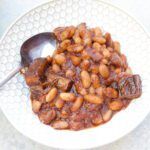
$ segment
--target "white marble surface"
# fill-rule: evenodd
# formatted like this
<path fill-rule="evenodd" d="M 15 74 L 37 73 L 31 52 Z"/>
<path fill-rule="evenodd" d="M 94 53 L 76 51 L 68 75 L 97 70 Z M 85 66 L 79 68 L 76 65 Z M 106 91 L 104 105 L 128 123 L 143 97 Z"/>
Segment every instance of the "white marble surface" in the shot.
<path fill-rule="evenodd" d="M 49 148 L 34 142 L 20 134 L 8 121 L 1 111 L 0 112 L 0 150 L 51 150 L 54 148 Z M 150 148 L 150 129 L 149 131 L 150 123 L 150 115 L 148 115 L 142 124 L 138 127 L 132 132 L 126 136 L 115 142 L 111 144 L 104 146 L 100 148 L 96 148 L 96 150 L 149 150 Z M 38 5 L 41 3 L 47 2 L 49 0 L 25 0 L 24 2 L 21 0 L 0 0 L 0 36 L 3 36 L 2 35 L 7 28 L 17 17 Z M 150 33 L 150 11 L 149 7 L 150 5 L 150 1 L 148 0 L 121 0 L 123 1 L 117 0 L 105 0 L 112 3 L 127 11 L 143 24 Z"/>

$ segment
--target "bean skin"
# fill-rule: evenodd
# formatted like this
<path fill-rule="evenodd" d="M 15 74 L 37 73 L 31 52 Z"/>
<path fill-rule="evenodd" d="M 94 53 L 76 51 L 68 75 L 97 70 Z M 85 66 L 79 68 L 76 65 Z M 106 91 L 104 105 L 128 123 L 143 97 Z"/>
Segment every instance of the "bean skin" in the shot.
<path fill-rule="evenodd" d="M 75 95 L 72 93 L 60 93 L 60 98 L 65 101 L 74 101 L 75 99 Z"/>
<path fill-rule="evenodd" d="M 89 88 L 91 84 L 91 79 L 89 73 L 86 71 L 82 71 L 81 73 L 81 77 L 82 83 L 84 88 Z"/>
<path fill-rule="evenodd" d="M 77 98 L 73 105 L 71 109 L 72 112 L 77 111 L 81 106 L 83 102 L 83 97 L 77 97 Z"/>
<path fill-rule="evenodd" d="M 115 100 L 109 103 L 109 108 L 114 111 L 116 111 L 121 110 L 123 106 L 123 102 L 120 100 Z"/>
<path fill-rule="evenodd" d="M 87 94 L 89 95 L 85 95 L 84 98 L 85 100 L 91 103 L 96 104 L 102 104 L 103 103 L 103 99 L 100 97 L 96 95 L 92 94 Z"/>
<path fill-rule="evenodd" d="M 50 102 L 56 97 L 57 93 L 57 88 L 52 88 L 46 96 L 46 102 Z"/>
<path fill-rule="evenodd" d="M 108 78 L 110 73 L 109 74 L 109 70 L 107 66 L 103 64 L 102 63 L 99 67 L 99 71 L 102 77 L 104 78 Z"/>

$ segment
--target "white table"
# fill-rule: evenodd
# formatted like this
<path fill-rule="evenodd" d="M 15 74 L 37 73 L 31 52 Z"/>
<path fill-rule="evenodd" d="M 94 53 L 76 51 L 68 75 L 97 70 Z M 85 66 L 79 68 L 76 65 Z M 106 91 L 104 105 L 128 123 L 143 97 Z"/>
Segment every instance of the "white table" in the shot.
<path fill-rule="evenodd" d="M 0 112 L 0 150 L 50 150 L 50 148 L 46 147 L 35 142 L 25 137 L 18 132 L 8 121 L 1 111 Z M 142 124 L 139 125 L 134 131 L 117 141 L 111 144 L 95 149 L 98 150 L 150 150 L 150 115 L 148 115 Z M 38 5 L 41 3 L 47 2 L 49 0 L 24 0 L 26 1 L 18 0 L 0 0 L 0 36 L 3 36 L 2 35 L 7 28 L 17 17 Z M 104 0 L 114 4 L 127 11 L 143 24 L 150 33 L 150 11 L 149 7 L 150 5 L 150 1 L 148 0 Z"/>

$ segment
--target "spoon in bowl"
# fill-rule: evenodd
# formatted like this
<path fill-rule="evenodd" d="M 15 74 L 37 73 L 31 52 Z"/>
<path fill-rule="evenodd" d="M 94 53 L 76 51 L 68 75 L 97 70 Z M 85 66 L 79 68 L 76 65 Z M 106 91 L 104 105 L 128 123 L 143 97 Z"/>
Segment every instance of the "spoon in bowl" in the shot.
<path fill-rule="evenodd" d="M 0 81 L 0 87 L 1 87 L 5 84 L 20 71 L 21 68 L 29 66 L 30 63 L 35 59 L 41 57 L 45 57 L 49 55 L 50 55 L 50 51 L 52 53 L 54 50 L 56 46 L 56 39 L 54 33 L 50 32 L 45 32 L 33 36 L 24 42 L 21 47 L 20 51 L 21 61 L 18 67 L 13 70 Z"/>

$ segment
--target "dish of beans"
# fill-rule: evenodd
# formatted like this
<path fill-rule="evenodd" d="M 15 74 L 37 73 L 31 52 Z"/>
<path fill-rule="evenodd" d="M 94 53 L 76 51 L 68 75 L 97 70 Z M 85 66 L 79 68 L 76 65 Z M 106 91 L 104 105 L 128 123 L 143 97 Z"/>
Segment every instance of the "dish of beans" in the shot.
<path fill-rule="evenodd" d="M 57 40 L 57 46 L 53 56 L 49 56 L 45 58 L 37 58 L 26 68 L 24 68 L 23 74 L 25 78 L 26 82 L 30 89 L 31 96 L 32 109 L 35 114 L 37 114 L 41 122 L 51 126 L 56 129 L 60 129 L 79 130 L 96 126 L 103 124 L 110 120 L 115 113 L 127 107 L 132 100 L 141 96 L 142 92 L 140 75 L 133 74 L 127 62 L 126 56 L 121 53 L 120 43 L 112 40 L 110 33 L 103 33 L 99 27 L 92 28 L 88 28 L 85 23 L 82 23 L 77 26 L 59 27 L 53 30 Z"/>

